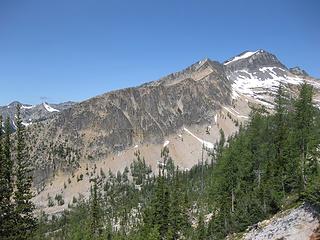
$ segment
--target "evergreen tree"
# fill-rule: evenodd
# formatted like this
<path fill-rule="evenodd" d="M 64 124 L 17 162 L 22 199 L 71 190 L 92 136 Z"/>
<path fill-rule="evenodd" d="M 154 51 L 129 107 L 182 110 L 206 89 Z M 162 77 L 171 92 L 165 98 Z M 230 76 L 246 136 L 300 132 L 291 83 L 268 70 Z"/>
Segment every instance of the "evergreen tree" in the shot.
<path fill-rule="evenodd" d="M 306 190 L 305 196 L 307 200 L 318 207 L 320 207 L 320 174 L 318 173 L 318 175 L 313 177 L 313 178 L 309 183 Z"/>
<path fill-rule="evenodd" d="M 140 151 L 134 152 L 136 159 L 130 166 L 132 176 L 135 183 L 137 185 L 145 184 L 146 180 L 147 180 L 149 175 L 152 171 L 151 172 L 151 167 L 146 165 L 145 159 L 140 155 Z"/>
<path fill-rule="evenodd" d="M 312 148 L 316 147 L 315 145 L 311 145 L 312 135 L 314 130 L 314 108 L 312 103 L 313 91 L 313 87 L 305 83 L 301 85 L 301 87 L 298 100 L 296 101 L 295 108 L 295 129 L 296 133 L 297 143 L 300 153 L 300 163 L 299 167 L 300 171 L 300 192 L 306 190 L 307 178 L 307 159 L 308 153 L 312 152 Z"/>
<path fill-rule="evenodd" d="M 215 145 L 214 149 L 214 153 L 210 154 L 212 155 L 212 160 L 211 164 L 213 168 L 213 166 L 214 162 L 219 158 L 221 157 L 222 151 L 226 141 L 225 136 L 223 129 L 220 129 L 219 132 L 220 136 L 219 140 Z"/>
<path fill-rule="evenodd" d="M 280 83 L 278 88 L 278 92 L 275 99 L 275 103 L 274 126 L 274 143 L 275 151 L 274 164 L 275 168 L 273 169 L 275 172 L 274 176 L 275 176 L 282 190 L 283 197 L 285 197 L 286 191 L 286 178 L 287 180 L 286 172 L 287 160 L 285 157 L 284 151 L 287 137 L 288 137 L 288 115 L 287 110 L 288 112 L 288 106 L 287 97 L 285 93 L 284 86 Z"/>
<path fill-rule="evenodd" d="M 196 231 L 197 229 L 197 239 L 200 240 L 205 240 L 206 238 L 206 230 L 205 226 L 203 213 L 200 213 L 200 215 L 198 221 L 198 225 Z"/>
<path fill-rule="evenodd" d="M 6 221 L 6 217 L 7 213 L 6 212 L 7 204 L 6 199 L 7 187 L 5 175 L 5 160 L 3 152 L 3 145 L 2 147 L 3 137 L 2 120 L 2 116 L 0 116 L 0 236 L 4 236 L 6 234 L 5 231 L 6 231 L 5 227 Z"/>
<path fill-rule="evenodd" d="M 170 200 L 169 220 L 168 224 L 169 224 L 168 236 L 167 239 L 178 239 L 184 234 L 186 230 L 189 226 L 186 206 L 183 201 L 184 201 L 183 197 L 184 197 L 181 187 L 179 176 L 179 172 L 177 168 L 177 170 L 175 173 L 174 180 L 173 178 L 174 183 L 171 189 Z"/>
<path fill-rule="evenodd" d="M 14 205 L 12 201 L 13 191 L 13 163 L 11 159 L 11 145 L 10 136 L 11 130 L 9 117 L 7 117 L 5 124 L 4 133 L 5 133 L 3 137 L 2 120 L 0 126 L 0 162 L 1 160 L 0 179 L 1 192 L 0 207 L 1 211 L 0 216 L 0 235 L 5 239 L 10 239 L 14 234 L 13 229 L 16 227 L 14 215 Z"/>
<path fill-rule="evenodd" d="M 15 172 L 16 178 L 16 189 L 14 193 L 15 207 L 15 215 L 17 222 L 17 229 L 16 233 L 17 235 L 17 239 L 28 239 L 31 237 L 34 230 L 36 226 L 35 221 L 33 214 L 34 206 L 31 200 L 33 196 L 31 191 L 32 179 L 32 171 L 25 140 L 25 128 L 23 124 L 21 119 L 20 112 L 21 107 L 19 104 L 17 107 L 17 120 L 16 127 L 17 125 L 16 138 L 16 164 L 17 164 Z"/>
<path fill-rule="evenodd" d="M 160 239 L 164 239 L 168 235 L 169 225 L 170 198 L 169 190 L 164 176 L 160 175 L 157 179 L 157 183 L 156 183 L 154 196 L 150 205 L 144 212 L 143 221 L 144 223 L 143 232 L 146 236 L 151 229 L 155 230 L 157 229 L 160 235 Z"/>
<path fill-rule="evenodd" d="M 91 235 L 94 237 L 99 237 L 101 234 L 101 212 L 99 200 L 99 196 L 97 183 L 97 179 L 94 179 L 93 181 L 93 185 L 91 188 L 90 208 L 90 227 Z"/>

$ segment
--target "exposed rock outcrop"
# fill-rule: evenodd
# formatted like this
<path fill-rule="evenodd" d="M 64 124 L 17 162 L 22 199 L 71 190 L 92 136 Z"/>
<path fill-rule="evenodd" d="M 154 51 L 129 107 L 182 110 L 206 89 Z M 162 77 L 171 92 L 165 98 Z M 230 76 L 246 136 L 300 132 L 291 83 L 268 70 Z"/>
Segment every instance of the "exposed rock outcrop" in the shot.
<path fill-rule="evenodd" d="M 319 212 L 315 208 L 308 204 L 304 204 L 300 206 L 300 207 L 282 212 L 276 215 L 272 218 L 268 220 L 261 222 L 251 230 L 245 234 L 241 239 L 246 240 L 274 240 L 278 239 L 287 240 L 302 240 L 317 239 L 319 236 Z"/>

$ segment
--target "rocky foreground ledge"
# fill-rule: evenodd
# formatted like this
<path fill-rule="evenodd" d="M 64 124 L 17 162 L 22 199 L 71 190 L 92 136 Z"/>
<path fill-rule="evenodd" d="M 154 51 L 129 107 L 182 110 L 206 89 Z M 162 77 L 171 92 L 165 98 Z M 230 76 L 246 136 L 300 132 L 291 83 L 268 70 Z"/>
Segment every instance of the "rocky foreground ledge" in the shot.
<path fill-rule="evenodd" d="M 230 236 L 226 239 L 233 240 L 316 240 L 320 239 L 320 228 L 319 211 L 314 208 L 309 204 L 305 203 L 296 208 L 287 210 L 279 213 L 270 219 L 261 222 L 249 228 L 246 233 L 241 236 L 237 235 L 233 236 Z"/>

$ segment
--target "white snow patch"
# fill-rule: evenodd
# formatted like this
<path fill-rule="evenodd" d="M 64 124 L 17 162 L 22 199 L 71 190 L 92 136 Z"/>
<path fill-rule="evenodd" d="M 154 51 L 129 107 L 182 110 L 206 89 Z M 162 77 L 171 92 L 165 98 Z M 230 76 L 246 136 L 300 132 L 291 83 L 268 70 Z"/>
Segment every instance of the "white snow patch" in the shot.
<path fill-rule="evenodd" d="M 224 65 L 227 65 L 233 62 L 243 59 L 250 57 L 256 53 L 260 51 L 258 50 L 259 51 L 251 52 L 249 51 L 244 53 L 239 56 L 234 57 L 234 58 L 229 61 L 228 60 L 225 64 L 224 62 Z"/>
<path fill-rule="evenodd" d="M 138 148 L 138 145 L 136 145 L 135 144 L 134 149 Z"/>
<path fill-rule="evenodd" d="M 214 144 L 210 142 L 206 141 L 202 139 L 201 139 L 195 135 L 190 131 L 186 128 L 184 126 L 184 131 L 185 131 L 192 136 L 198 140 L 204 147 L 208 149 L 212 149 L 214 148 Z"/>
<path fill-rule="evenodd" d="M 15 121 L 12 121 L 14 128 L 17 129 L 17 127 L 15 123 Z"/>
<path fill-rule="evenodd" d="M 258 78 L 257 74 L 254 72 L 250 72 L 247 70 L 240 70 L 236 71 L 234 76 L 231 76 L 235 79 L 232 85 L 232 98 L 236 98 L 240 95 L 257 99 L 257 95 L 262 94 L 260 93 L 264 91 L 271 92 L 276 92 L 278 87 L 280 83 L 297 85 L 302 83 L 303 79 L 286 75 L 282 76 L 278 76 L 275 71 L 276 69 L 285 72 L 285 70 L 281 68 L 275 67 L 261 67 L 258 72 L 267 73 L 271 76 L 268 78 L 263 80 Z M 271 106 L 267 102 L 261 101 L 261 103 L 269 107 Z"/>
<path fill-rule="evenodd" d="M 23 105 L 22 104 L 21 109 L 31 109 L 35 107 L 34 105 L 28 106 Z"/>
<path fill-rule="evenodd" d="M 215 125 L 216 123 L 217 125 L 217 120 L 218 118 L 217 113 L 214 118 Z"/>
<path fill-rule="evenodd" d="M 167 140 L 166 140 L 163 145 L 163 147 L 166 147 L 170 142 Z"/>
<path fill-rule="evenodd" d="M 3 121 L 2 124 L 2 132 L 5 133 L 5 125 Z"/>
<path fill-rule="evenodd" d="M 223 108 L 233 115 L 239 118 L 243 118 L 248 119 L 249 117 L 248 116 L 240 115 L 240 113 L 233 109 L 231 109 L 227 107 L 223 106 Z"/>
<path fill-rule="evenodd" d="M 61 112 L 58 110 L 53 108 L 49 105 L 47 103 L 43 103 L 44 108 L 49 112 Z"/>
<path fill-rule="evenodd" d="M 232 96 L 231 94 L 232 99 L 236 99 L 240 96 L 239 95 L 235 89 L 232 89 Z"/>
<path fill-rule="evenodd" d="M 27 122 L 22 122 L 22 124 L 26 127 L 27 127 L 32 124 L 32 122 L 26 123 Z"/>

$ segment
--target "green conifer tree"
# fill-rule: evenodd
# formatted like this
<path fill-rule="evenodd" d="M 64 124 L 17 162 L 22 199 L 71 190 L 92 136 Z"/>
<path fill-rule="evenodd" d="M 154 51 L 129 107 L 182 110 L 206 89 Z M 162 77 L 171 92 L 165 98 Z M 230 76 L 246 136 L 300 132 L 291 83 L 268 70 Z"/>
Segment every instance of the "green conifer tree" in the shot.
<path fill-rule="evenodd" d="M 17 128 L 16 135 L 16 167 L 15 171 L 16 179 L 16 189 L 14 193 L 15 207 L 15 215 L 17 222 L 17 231 L 14 232 L 17 234 L 17 239 L 30 239 L 34 231 L 36 226 L 36 222 L 33 214 L 34 206 L 31 200 L 33 196 L 31 191 L 32 181 L 32 170 L 27 148 L 25 140 L 25 128 L 22 122 L 20 111 L 21 107 L 19 104 L 17 107 L 17 118 L 16 124 Z"/>
<path fill-rule="evenodd" d="M 1 204 L 0 208 L 1 208 L 0 235 L 5 239 L 11 239 L 15 233 L 14 229 L 15 229 L 16 225 L 14 211 L 14 205 L 12 201 L 13 193 L 13 163 L 11 157 L 11 142 L 10 137 L 11 131 L 10 120 L 8 116 L 6 119 L 4 131 L 5 135 L 0 137 L 1 147 L 0 145 L 1 171 Z M 2 122 L 0 131 L 2 135 Z"/>
<path fill-rule="evenodd" d="M 91 189 L 90 206 L 90 231 L 92 236 L 97 238 L 98 237 L 101 235 L 101 212 L 99 198 L 98 187 L 97 183 L 97 179 L 94 179 L 93 181 L 93 185 Z"/>
<path fill-rule="evenodd" d="M 295 108 L 295 127 L 297 143 L 300 153 L 300 163 L 299 167 L 300 171 L 300 192 L 306 191 L 307 177 L 307 159 L 308 153 L 312 152 L 312 147 L 310 143 L 314 129 L 314 108 L 312 103 L 313 91 L 313 87 L 305 83 L 301 85 L 301 87 L 298 100 L 296 101 Z"/>

